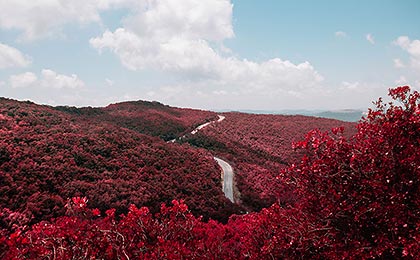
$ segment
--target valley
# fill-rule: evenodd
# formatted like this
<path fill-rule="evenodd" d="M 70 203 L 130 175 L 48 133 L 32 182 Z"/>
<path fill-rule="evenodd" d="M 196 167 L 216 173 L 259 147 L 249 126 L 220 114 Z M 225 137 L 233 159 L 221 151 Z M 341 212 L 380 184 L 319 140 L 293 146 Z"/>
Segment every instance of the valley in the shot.
<path fill-rule="evenodd" d="M 380 104 L 358 123 L 298 115 L 260 115 L 232 112 L 217 113 L 209 111 L 175 108 L 155 102 L 138 101 L 118 103 L 96 108 L 56 107 L 0 98 L 0 259 L 62 259 L 91 257 L 107 259 L 252 259 L 341 258 L 351 252 L 359 258 L 366 258 L 372 248 L 392 258 L 404 254 L 394 246 L 399 243 L 394 237 L 405 237 L 407 253 L 415 255 L 417 242 L 419 178 L 419 94 L 405 86 L 390 91 L 390 96 L 406 105 L 385 107 Z M 378 237 L 387 243 L 379 246 L 371 237 Z M 345 236 L 353 243 L 349 244 L 340 238 Z M 393 229 L 396 225 L 406 229 Z"/>

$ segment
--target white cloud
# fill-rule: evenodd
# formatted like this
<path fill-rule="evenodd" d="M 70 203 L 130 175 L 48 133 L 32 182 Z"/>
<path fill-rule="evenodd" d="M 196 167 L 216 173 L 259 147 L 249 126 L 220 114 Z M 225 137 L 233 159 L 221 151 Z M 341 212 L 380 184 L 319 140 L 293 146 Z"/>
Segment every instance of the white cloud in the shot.
<path fill-rule="evenodd" d="M 366 36 L 366 40 L 373 45 L 375 44 L 375 42 L 374 38 L 372 34 L 368 33 Z"/>
<path fill-rule="evenodd" d="M 397 38 L 393 43 L 396 45 L 397 45 L 406 50 L 407 49 L 408 49 L 410 45 L 410 41 L 409 37 L 405 36 L 401 36 Z"/>
<path fill-rule="evenodd" d="M 361 85 L 359 82 L 351 82 L 343 81 L 341 85 L 341 89 L 348 90 L 359 90 Z"/>
<path fill-rule="evenodd" d="M 173 38 L 163 42 L 148 38 L 142 38 L 132 32 L 122 28 L 118 28 L 114 33 L 108 31 L 104 33 L 102 37 L 91 39 L 91 45 L 99 50 L 108 48 L 118 56 L 124 66 L 132 70 L 136 70 L 148 68 L 152 68 L 160 70 L 179 72 L 186 72 L 197 75 L 205 75 L 210 76 L 215 73 L 217 68 L 213 66 L 220 62 L 223 58 L 216 53 L 209 45 L 207 41 L 200 39 L 191 40 L 183 38 Z"/>
<path fill-rule="evenodd" d="M 399 59 L 397 58 L 393 60 L 394 62 L 394 67 L 397 68 L 403 68 L 405 67 L 404 63 Z"/>
<path fill-rule="evenodd" d="M 322 76 L 317 72 L 309 62 L 295 64 L 289 61 L 276 58 L 260 62 L 256 62 L 238 58 L 224 48 L 220 41 L 234 36 L 232 24 L 232 4 L 227 0 L 185 0 L 182 5 L 176 4 L 175 0 L 149 1 L 136 13 L 125 19 L 123 27 L 117 29 L 113 32 L 107 30 L 100 36 L 90 40 L 90 45 L 99 51 L 109 50 L 117 56 L 125 67 L 131 70 L 140 70 L 150 68 L 160 71 L 170 72 L 179 75 L 188 82 L 195 82 L 195 86 L 202 86 L 201 82 L 206 82 L 205 87 L 214 86 L 236 88 L 239 93 L 257 93 L 269 95 L 273 94 L 288 93 L 292 90 L 300 92 L 306 88 L 310 88 L 323 80 Z M 221 46 L 219 50 L 211 46 Z"/>
<path fill-rule="evenodd" d="M 31 59 L 27 56 L 23 54 L 17 49 L 13 47 L 0 43 L 0 69 L 14 67 L 24 67 L 28 66 L 31 62 Z"/>
<path fill-rule="evenodd" d="M 34 84 L 38 79 L 36 75 L 34 73 L 30 72 L 26 72 L 26 73 L 19 74 L 17 75 L 13 75 L 9 77 L 10 86 L 13 88 L 21 88 L 30 86 Z"/>
<path fill-rule="evenodd" d="M 60 89 L 67 88 L 71 89 L 82 88 L 86 85 L 85 84 L 82 80 L 79 79 L 77 75 L 73 74 L 69 76 L 61 74 L 58 74 L 54 71 L 48 69 L 45 69 L 41 71 L 42 76 L 41 85 L 48 88 L 53 88 Z"/>
<path fill-rule="evenodd" d="M 79 89 L 84 87 L 85 83 L 79 79 L 77 75 L 73 74 L 69 76 L 61 74 L 58 74 L 54 71 L 47 69 L 42 70 L 39 78 L 32 72 L 28 72 L 16 75 L 9 76 L 9 83 L 12 88 L 37 87 L 51 88 L 56 89 Z"/>
<path fill-rule="evenodd" d="M 387 89 L 393 84 L 379 84 L 372 82 L 343 82 L 337 86 L 326 86 L 322 83 L 317 83 L 310 85 L 305 84 L 306 88 L 291 87 L 287 88 L 271 86 L 270 91 L 266 88 L 262 88 L 259 92 L 257 88 L 250 92 L 248 87 L 244 87 L 242 84 L 232 85 L 228 82 L 226 85 L 218 84 L 212 85 L 201 82 L 200 83 L 188 82 L 178 84 L 170 85 L 154 89 L 144 97 L 149 100 L 158 100 L 166 104 L 184 107 L 186 106 L 191 107 L 213 109 L 228 109 L 239 110 L 243 109 L 260 110 L 268 110 L 272 111 L 286 109 L 333 109 L 360 108 L 364 109 L 380 96 L 384 96 L 387 92 Z M 202 83 L 207 88 L 200 88 Z"/>
<path fill-rule="evenodd" d="M 400 47 L 407 52 L 410 56 L 410 62 L 412 67 L 417 70 L 420 70 L 420 40 L 410 40 L 409 37 L 405 36 L 399 36 L 393 43 L 398 46 Z"/>
<path fill-rule="evenodd" d="M 344 38 L 348 36 L 346 32 L 341 31 L 337 31 L 336 33 L 335 31 L 335 36 L 341 38 L 339 37 Z"/>
<path fill-rule="evenodd" d="M 23 32 L 22 38 L 26 40 L 33 40 L 42 37 L 60 34 L 63 26 L 70 23 L 88 24 L 88 23 L 101 21 L 99 12 L 114 7 L 127 6 L 137 1 L 134 0 L 73 0 L 69 1 L 55 0 L 12 0 L 14 1 L 0 0 L 0 7 L 1 12 L 0 21 L 0 28 L 7 29 L 16 29 Z"/>
<path fill-rule="evenodd" d="M 198 37 L 210 40 L 221 40 L 233 36 L 232 23 L 225 18 L 231 18 L 232 4 L 227 0 L 202 1 L 198 0 L 183 0 L 181 5 L 177 0 L 149 0 L 145 1 L 133 0 L 74 0 L 70 1 L 54 0 L 15 0 L 11 1 L 1 0 L 0 5 L 2 12 L 0 19 L 0 28 L 7 29 L 16 29 L 23 32 L 21 38 L 25 40 L 33 40 L 44 37 L 62 34 L 62 28 L 68 24 L 78 24 L 101 23 L 100 13 L 111 8 L 128 8 L 130 12 L 139 14 L 125 18 L 125 26 L 142 35 L 148 35 L 152 34 L 156 37 L 170 38 L 170 37 L 188 32 L 184 37 Z M 153 28 L 160 28 L 154 32 Z"/>
<path fill-rule="evenodd" d="M 163 42 L 180 37 L 186 39 L 202 39 L 214 41 L 220 41 L 224 39 L 233 37 L 232 18 L 232 10 L 233 6 L 229 0 L 183 0 L 181 5 L 178 0 L 162 0 L 158 1 L 148 1 L 142 5 L 142 9 L 136 14 L 125 19 L 125 28 L 133 32 L 142 38 L 148 37 Z"/>

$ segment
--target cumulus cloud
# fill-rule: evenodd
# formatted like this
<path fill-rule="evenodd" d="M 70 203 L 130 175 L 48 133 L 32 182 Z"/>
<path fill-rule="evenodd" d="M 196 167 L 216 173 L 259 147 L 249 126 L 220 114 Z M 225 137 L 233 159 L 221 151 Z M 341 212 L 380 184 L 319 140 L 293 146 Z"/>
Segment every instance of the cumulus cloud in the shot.
<path fill-rule="evenodd" d="M 236 57 L 223 47 L 222 41 L 234 37 L 232 22 L 232 4 L 227 0 L 185 0 L 181 6 L 173 0 L 148 1 L 136 14 L 124 19 L 124 26 L 113 31 L 106 30 L 101 36 L 90 39 L 90 45 L 100 52 L 108 50 L 114 53 L 125 67 L 131 70 L 140 70 L 148 68 L 175 73 L 190 81 L 201 82 L 207 82 L 206 86 L 229 86 L 229 88 L 238 88 L 238 92 L 245 93 L 291 93 L 290 91 L 299 91 L 312 86 L 323 80 L 322 76 L 317 72 L 309 62 L 295 64 L 289 61 L 276 58 L 260 62 L 256 62 Z M 221 50 L 214 48 L 215 44 L 221 46 Z"/>
<path fill-rule="evenodd" d="M 410 38 L 406 36 L 399 36 L 393 43 L 398 46 L 400 47 L 408 53 L 410 57 L 410 62 L 412 67 L 417 70 L 420 70 L 420 40 L 410 40 Z"/>
<path fill-rule="evenodd" d="M 336 31 L 335 34 L 335 36 L 339 38 L 343 38 L 347 37 L 347 33 L 342 31 Z"/>
<path fill-rule="evenodd" d="M 74 89 L 78 88 L 82 88 L 86 85 L 85 84 L 82 80 L 79 79 L 77 75 L 73 74 L 69 76 L 61 74 L 58 74 L 54 71 L 48 69 L 44 69 L 41 73 L 42 76 L 41 85 L 45 87 L 52 88 L 60 89 L 67 88 Z"/>
<path fill-rule="evenodd" d="M 219 41 L 224 39 L 233 37 L 232 18 L 232 10 L 233 6 L 229 0 L 183 0 L 181 5 L 177 0 L 157 0 L 153 1 L 147 1 L 136 14 L 126 18 L 124 23 L 126 28 L 132 31 L 142 38 L 148 37 L 163 42 L 176 38 L 214 40 Z"/>
<path fill-rule="evenodd" d="M 359 91 L 361 87 L 361 84 L 358 82 L 351 82 L 343 81 L 341 84 L 341 85 L 340 89 L 343 90 Z"/>
<path fill-rule="evenodd" d="M 212 67 L 216 61 L 221 58 L 209 45 L 209 42 L 218 42 L 234 36 L 232 25 L 232 4 L 227 0 L 184 0 L 181 6 L 177 0 L 163 0 L 159 1 L 149 1 L 143 4 L 142 8 L 137 8 L 138 12 L 124 19 L 124 27 L 117 29 L 113 32 L 109 31 L 104 32 L 102 36 L 90 39 L 91 45 L 98 50 L 109 49 L 119 57 L 123 65 L 132 70 L 142 69 L 150 67 L 157 69 L 176 71 L 187 71 L 207 74 L 211 74 Z"/>
<path fill-rule="evenodd" d="M 59 74 L 54 71 L 47 69 L 43 69 L 39 78 L 38 76 L 32 72 L 27 72 L 20 74 L 10 76 L 9 79 L 10 86 L 13 88 L 38 87 L 50 88 L 57 89 L 72 89 L 83 88 L 86 84 L 81 80 L 79 79 L 77 75 L 73 74 L 70 76 Z"/>
<path fill-rule="evenodd" d="M 34 73 L 30 72 L 26 72 L 26 73 L 19 74 L 17 75 L 13 75 L 9 77 L 10 86 L 13 88 L 21 88 L 30 86 L 36 82 L 37 82 L 38 78 L 37 77 Z"/>
<path fill-rule="evenodd" d="M 0 43 L 0 69 L 8 68 L 13 67 L 24 67 L 28 66 L 31 62 L 31 58 L 27 56 L 22 53 L 17 49 L 13 47 Z"/>
<path fill-rule="evenodd" d="M 74 0 L 70 1 L 54 0 L 35 0 L 31 1 L 23 0 L 12 0 L 14 1 L 0 0 L 0 9 L 2 13 L 0 17 L 0 28 L 7 29 L 15 29 L 23 31 L 22 38 L 26 40 L 32 40 L 60 33 L 63 26 L 69 23 L 75 23 L 84 24 L 101 21 L 99 12 L 114 7 L 131 6 L 136 0 Z"/>

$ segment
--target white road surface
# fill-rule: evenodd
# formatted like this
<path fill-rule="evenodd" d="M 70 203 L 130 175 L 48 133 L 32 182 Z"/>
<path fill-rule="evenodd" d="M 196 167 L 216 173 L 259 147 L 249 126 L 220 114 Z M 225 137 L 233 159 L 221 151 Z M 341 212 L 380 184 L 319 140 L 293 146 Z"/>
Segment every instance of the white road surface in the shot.
<path fill-rule="evenodd" d="M 229 164 L 225 161 L 219 158 L 215 157 L 214 158 L 219 165 L 222 169 L 223 175 L 223 181 L 222 188 L 225 195 L 232 203 L 234 203 L 233 190 L 233 169 L 230 164 Z"/>
<path fill-rule="evenodd" d="M 207 126 L 216 122 L 220 122 L 224 120 L 225 118 L 225 116 L 218 115 L 219 119 L 214 121 L 208 122 L 201 125 L 200 125 L 194 129 L 194 130 L 190 133 L 194 135 L 195 134 L 200 130 Z"/>
<path fill-rule="evenodd" d="M 233 188 L 233 169 L 230 164 L 229 164 L 225 161 L 219 158 L 215 157 L 214 158 L 221 168 L 222 170 L 223 175 L 223 179 L 222 188 L 225 195 L 232 203 L 234 203 Z M 205 123 L 195 128 L 191 133 L 193 135 L 205 127 L 216 122 L 220 122 L 224 120 L 226 116 L 218 115 L 219 119 L 217 120 Z M 174 139 L 169 141 L 167 142 L 174 142 L 178 139 Z M 185 136 L 185 135 L 181 137 L 180 138 L 186 137 Z"/>
<path fill-rule="evenodd" d="M 191 132 L 192 135 L 194 135 L 200 130 L 207 126 L 216 122 L 220 122 L 224 120 L 226 116 L 218 115 L 219 119 L 217 120 L 212 121 L 202 124 L 197 127 L 192 131 Z M 185 135 L 182 136 L 177 138 L 167 141 L 167 143 L 172 143 L 176 142 L 177 139 L 185 138 Z"/>

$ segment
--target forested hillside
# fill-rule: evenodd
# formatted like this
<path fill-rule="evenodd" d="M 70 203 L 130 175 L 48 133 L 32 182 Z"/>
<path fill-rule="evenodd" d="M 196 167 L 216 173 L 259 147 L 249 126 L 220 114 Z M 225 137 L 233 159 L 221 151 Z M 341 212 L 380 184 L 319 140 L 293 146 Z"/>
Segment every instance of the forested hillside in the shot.
<path fill-rule="evenodd" d="M 226 119 L 217 124 L 213 124 L 194 135 L 183 140 L 195 146 L 204 147 L 212 151 L 219 156 L 228 159 L 235 167 L 235 178 L 237 186 L 237 196 L 246 208 L 251 211 L 259 210 L 272 204 L 277 200 L 288 200 L 293 198 L 289 190 L 283 185 L 285 181 L 277 176 L 280 171 L 301 157 L 302 153 L 295 151 L 293 143 L 303 139 L 306 133 L 313 129 L 317 129 L 324 132 L 337 127 L 344 127 L 346 137 L 350 136 L 356 132 L 356 124 L 342 121 L 304 116 L 266 115 L 235 113 L 223 113 Z"/>
<path fill-rule="evenodd" d="M 167 106 L 157 102 L 139 101 L 132 101 L 113 104 L 103 108 L 93 108 L 89 107 L 85 108 L 67 107 L 56 107 L 55 109 L 76 115 L 87 120 L 92 120 L 109 123 L 119 127 L 127 128 L 143 134 L 159 137 L 167 141 L 180 136 L 206 121 L 210 121 L 218 117 L 214 112 L 200 110 L 176 108 Z"/>
<path fill-rule="evenodd" d="M 204 150 L 196 149 L 186 146 L 168 144 L 159 138 L 141 134 L 123 127 L 117 127 L 118 116 L 112 121 L 96 120 L 73 113 L 69 114 L 58 111 L 50 107 L 2 99 L 0 105 L 0 151 L 1 189 L 0 207 L 16 212 L 23 213 L 30 223 L 34 223 L 64 214 L 67 199 L 76 196 L 85 196 L 89 198 L 91 207 L 98 208 L 103 212 L 110 208 L 116 208 L 118 214 L 126 212 L 130 204 L 149 207 L 155 213 L 163 202 L 169 202 L 174 199 L 184 199 L 196 215 L 224 220 L 231 214 L 232 207 L 221 191 L 220 170 L 210 154 Z M 138 119 L 139 125 L 147 123 Z M 193 122 L 194 117 L 185 121 Z M 142 116 L 147 117 L 146 111 Z"/>
<path fill-rule="evenodd" d="M 225 120 L 212 123 L 194 135 L 188 134 L 182 139 L 191 144 L 168 143 L 161 139 L 119 126 L 124 120 L 99 120 L 97 112 L 87 114 L 71 108 L 55 108 L 5 99 L 0 99 L 0 259 L 281 259 L 419 259 L 420 246 L 420 94 L 406 86 L 389 90 L 389 94 L 395 103 L 386 104 L 380 99 L 355 129 L 354 124 L 331 120 L 288 116 L 257 116 L 227 112 Z M 221 192 L 220 168 L 213 159 L 214 155 L 221 156 L 231 162 L 236 174 L 238 204 L 232 204 Z M 194 128 L 198 119 L 205 115 L 203 122 L 210 120 L 202 111 L 194 119 L 182 121 L 192 124 L 185 133 Z M 241 205 L 248 211 L 260 210 L 256 212 L 242 212 Z M 195 111 L 188 110 L 184 116 Z"/>

